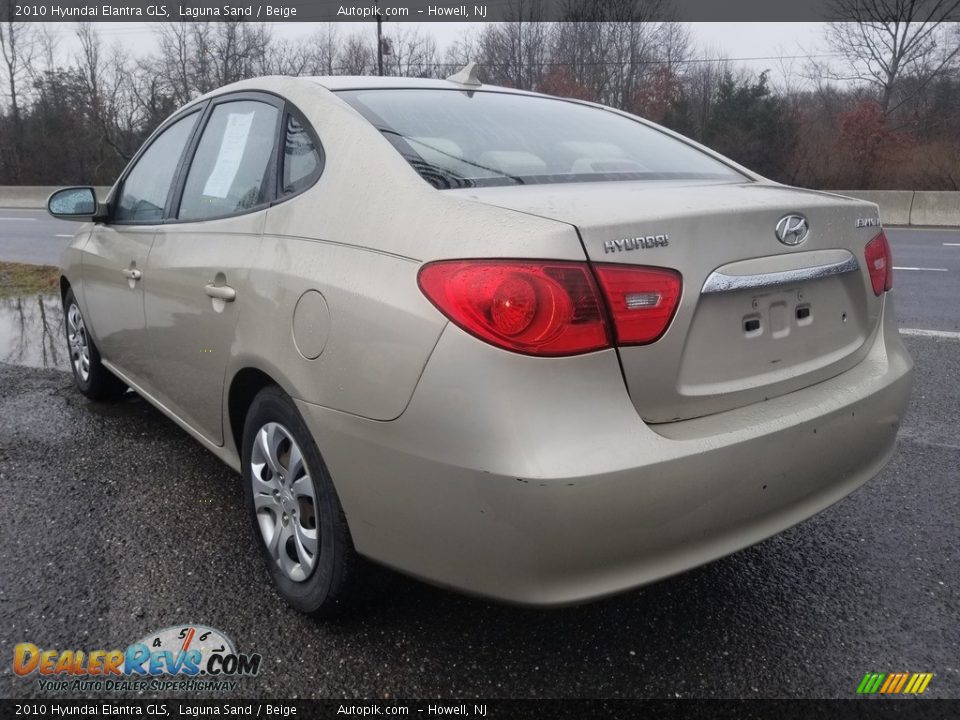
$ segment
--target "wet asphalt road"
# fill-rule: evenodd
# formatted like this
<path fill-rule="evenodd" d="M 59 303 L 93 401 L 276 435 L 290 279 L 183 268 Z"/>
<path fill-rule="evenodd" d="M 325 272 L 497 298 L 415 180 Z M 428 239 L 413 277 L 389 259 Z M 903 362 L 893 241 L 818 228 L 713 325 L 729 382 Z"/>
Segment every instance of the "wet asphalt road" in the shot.
<path fill-rule="evenodd" d="M 898 321 L 901 328 L 930 329 L 949 332 L 960 332 L 960 229 L 894 228 L 886 231 L 892 247 L 894 266 L 894 283 Z"/>
<path fill-rule="evenodd" d="M 16 209 L 0 208 L 0 260 L 33 264 L 57 265 L 62 251 L 69 243 L 80 226 L 77 222 L 59 220 L 52 217 L 44 210 Z"/>
<path fill-rule="evenodd" d="M 231 635 L 240 651 L 264 655 L 262 674 L 243 681 L 235 696 L 357 697 L 851 697 L 864 672 L 923 671 L 936 673 L 927 696 L 960 697 L 960 476 L 960 340 L 945 338 L 907 337 L 918 368 L 917 385 L 895 458 L 875 480 L 818 517 L 741 553 L 639 591 L 580 608 L 539 611 L 500 606 L 435 589 L 379 568 L 367 567 L 357 611 L 326 625 L 291 612 L 272 590 L 255 551 L 254 536 L 242 512 L 238 478 L 158 412 L 133 395 L 115 405 L 90 404 L 74 390 L 67 373 L 0 365 L 0 495 L 5 517 L 0 526 L 0 697 L 44 696 L 34 683 L 11 675 L 12 645 L 25 640 L 47 648 L 122 648 L 156 628 L 183 623 L 204 623 Z"/>

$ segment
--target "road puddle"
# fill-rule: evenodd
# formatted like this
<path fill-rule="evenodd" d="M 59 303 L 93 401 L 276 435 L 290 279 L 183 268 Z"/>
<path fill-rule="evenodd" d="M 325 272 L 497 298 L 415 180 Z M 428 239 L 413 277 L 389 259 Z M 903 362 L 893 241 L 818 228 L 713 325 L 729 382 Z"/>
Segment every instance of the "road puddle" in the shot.
<path fill-rule="evenodd" d="M 0 298 L 0 362 L 39 368 L 69 369 L 69 355 L 64 334 L 63 315 L 60 298 L 55 295 L 36 295 L 14 298 Z"/>

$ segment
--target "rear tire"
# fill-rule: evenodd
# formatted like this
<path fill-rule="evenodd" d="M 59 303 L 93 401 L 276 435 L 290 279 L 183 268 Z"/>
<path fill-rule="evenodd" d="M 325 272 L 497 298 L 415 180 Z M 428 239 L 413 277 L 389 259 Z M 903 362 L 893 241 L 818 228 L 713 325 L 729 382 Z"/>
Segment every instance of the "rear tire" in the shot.
<path fill-rule="evenodd" d="M 118 398 L 126 392 L 127 386 L 103 365 L 98 349 L 87 331 L 86 325 L 72 289 L 68 289 L 63 298 L 64 324 L 70 359 L 71 370 L 78 390 L 87 397 L 94 400 L 106 400 Z"/>
<path fill-rule="evenodd" d="M 277 590 L 287 603 L 301 612 L 320 617 L 327 617 L 343 612 L 357 570 L 357 558 L 343 511 L 328 471 L 313 438 L 292 400 L 277 387 L 267 386 L 255 397 L 247 414 L 244 428 L 242 456 L 243 485 L 247 509 L 265 564 Z"/>

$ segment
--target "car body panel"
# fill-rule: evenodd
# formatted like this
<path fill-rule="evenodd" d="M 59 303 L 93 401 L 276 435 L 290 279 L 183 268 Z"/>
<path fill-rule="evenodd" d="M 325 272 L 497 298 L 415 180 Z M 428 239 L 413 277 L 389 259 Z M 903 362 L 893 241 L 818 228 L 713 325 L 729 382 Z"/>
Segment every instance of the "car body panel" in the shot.
<path fill-rule="evenodd" d="M 285 93 L 313 125 L 325 148 L 325 169 L 316 185 L 302 195 L 271 208 L 265 230 L 268 235 L 308 238 L 374 250 L 416 260 L 466 257 L 479 254 L 495 257 L 542 257 L 583 260 L 584 255 L 575 231 L 568 224 L 532 216 L 527 213 L 475 203 L 466 198 L 439 192 L 425 183 L 392 146 L 366 119 L 339 98 L 309 80 L 302 80 L 285 89 Z M 313 208 L 310 214 L 294 210 L 306 204 Z"/>
<path fill-rule="evenodd" d="M 868 352 L 864 342 L 877 325 L 882 302 L 872 292 L 863 254 L 864 245 L 877 234 L 877 227 L 856 228 L 857 219 L 879 217 L 874 204 L 762 182 L 741 183 L 637 182 L 565 184 L 447 191 L 482 202 L 561 220 L 577 227 L 591 261 L 681 269 L 684 282 L 681 302 L 666 334 L 651 346 L 619 348 L 623 369 L 636 409 L 648 422 L 668 422 L 724 411 L 814 384 L 853 367 Z M 700 292 L 710 274 L 740 261 L 765 258 L 766 266 L 755 266 L 753 273 L 817 266 L 822 252 L 844 250 L 858 260 L 859 272 L 710 297 Z M 780 217 L 799 211 L 808 219 L 810 230 L 802 245 L 786 246 L 777 241 L 774 230 Z M 627 238 L 653 238 L 649 246 L 623 250 L 614 243 Z M 753 316 L 763 321 L 760 334 L 744 333 L 743 322 Z M 800 306 L 812 311 L 802 324 L 793 317 Z"/>
<path fill-rule="evenodd" d="M 93 226 L 88 239 L 74 243 L 83 242 L 82 259 L 83 292 L 85 317 L 91 318 L 91 332 L 102 354 L 124 368 L 131 377 L 144 379 L 149 352 L 144 313 L 144 281 L 130 278 L 124 272 L 136 269 L 143 272 L 146 268 L 156 229 L 152 226 L 109 226 L 98 224 Z"/>
<path fill-rule="evenodd" d="M 145 383 L 165 405 L 217 445 L 224 442 L 222 413 L 225 373 L 233 354 L 238 320 L 246 307 L 264 300 L 262 295 L 250 296 L 249 275 L 260 255 L 265 210 L 241 216 L 200 222 L 163 224 L 158 227 L 145 275 L 145 313 L 149 334 L 149 357 Z M 205 291 L 206 285 L 219 285 L 235 289 L 236 299 L 230 302 L 208 296 Z"/>
<path fill-rule="evenodd" d="M 228 376 L 246 367 L 255 367 L 281 383 L 293 397 L 376 420 L 391 420 L 403 412 L 445 322 L 419 293 L 400 293 L 397 286 L 415 284 L 419 263 L 378 252 L 316 240 L 267 234 L 242 293 L 258 301 L 244 304 Z M 321 310 L 302 310 L 298 303 L 308 294 L 319 293 Z M 303 333 L 313 332 L 314 351 L 305 351 Z"/>

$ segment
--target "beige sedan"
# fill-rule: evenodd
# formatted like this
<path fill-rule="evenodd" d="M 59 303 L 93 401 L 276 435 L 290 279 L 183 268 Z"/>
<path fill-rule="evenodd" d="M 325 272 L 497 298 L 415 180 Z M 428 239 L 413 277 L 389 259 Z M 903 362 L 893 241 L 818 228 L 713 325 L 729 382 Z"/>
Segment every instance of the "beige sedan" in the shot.
<path fill-rule="evenodd" d="M 88 220 L 63 256 L 61 284 L 74 377 L 81 393 L 100 400 L 134 389 L 240 474 L 266 566 L 281 596 L 303 612 L 327 614 L 346 605 L 361 556 L 434 583 L 511 602 L 545 606 L 581 602 L 647 584 L 754 544 L 830 506 L 876 474 L 888 459 L 910 394 L 913 368 L 894 323 L 890 250 L 873 204 L 773 183 L 672 132 L 613 109 L 479 84 L 467 70 L 447 81 L 376 78 L 260 78 L 222 88 L 183 107 L 153 134 L 101 204 L 89 188 L 67 188 L 51 195 L 48 208 L 56 217 Z"/>

